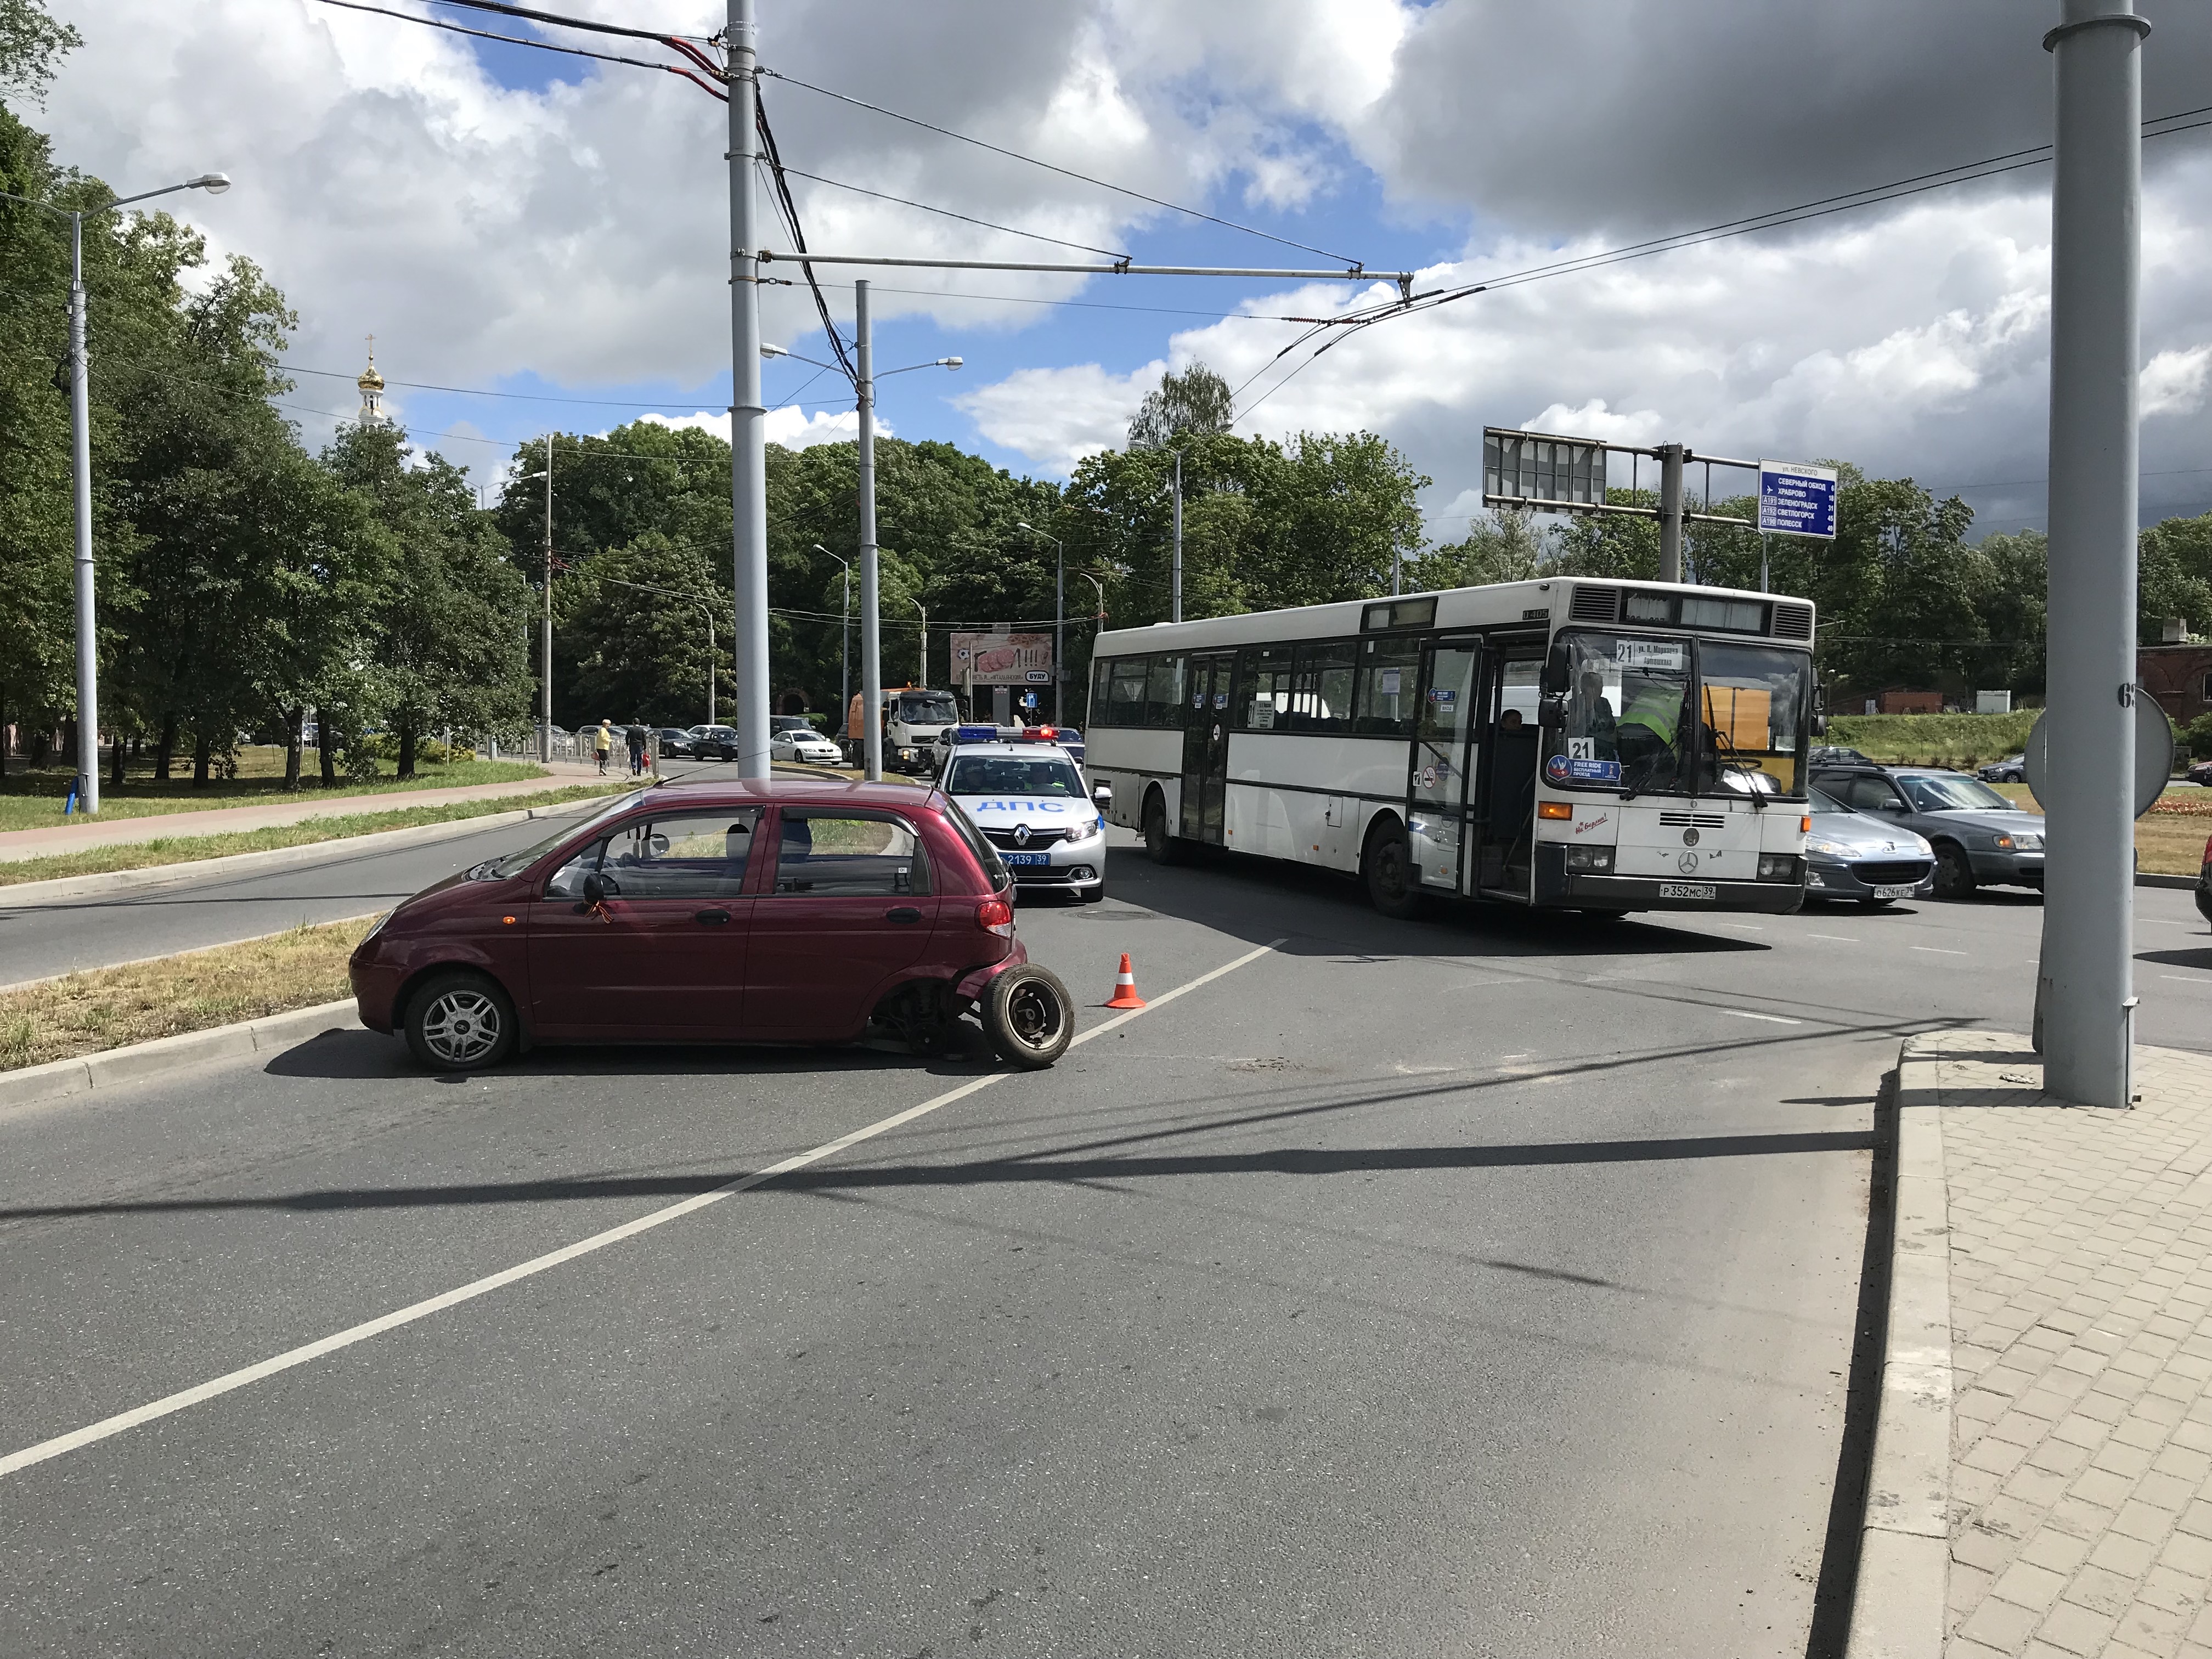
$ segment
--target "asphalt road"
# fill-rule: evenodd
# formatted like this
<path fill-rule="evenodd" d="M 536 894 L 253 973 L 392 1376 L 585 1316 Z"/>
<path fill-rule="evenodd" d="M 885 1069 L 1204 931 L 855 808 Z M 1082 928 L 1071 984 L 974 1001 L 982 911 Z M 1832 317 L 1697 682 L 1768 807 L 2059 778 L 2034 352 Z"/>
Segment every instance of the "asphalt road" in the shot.
<path fill-rule="evenodd" d="M 1292 1655 L 1802 1653 L 1838 1454 L 1877 1085 L 1906 1031 L 2027 1019 L 2037 915 L 2031 898 L 1753 920 L 1607 923 L 1504 915 L 1393 925 L 1334 881 L 1235 863 L 1159 872 L 1117 847 L 1104 905 L 1023 907 L 1030 950 L 1098 1001 L 1124 949 L 1152 997 L 1259 954 L 1077 1049 L 1052 1073 L 1005 1077 L 775 1180 L 609 1242 L 615 1229 L 993 1075 L 983 1065 L 852 1051 L 555 1051 L 469 1083 L 417 1076 L 387 1039 L 335 1033 L 276 1057 L 0 1119 L 0 1459 L 590 1238 L 599 1247 L 0 1479 L 0 1650 L 11 1654 Z M 2212 1049 L 2212 953 L 2183 893 L 2144 893 L 2143 1038 Z"/>
<path fill-rule="evenodd" d="M 459 870 L 491 857 L 534 843 L 553 831 L 555 823 L 534 820 L 381 851 L 355 849 L 341 840 L 311 861 L 258 870 L 194 875 L 111 895 L 10 903 L 7 889 L 0 887 L 0 986 L 262 935 L 295 926 L 362 915 L 386 908 Z M 696 769 L 683 763 L 663 763 L 671 778 Z M 722 769 L 704 767 L 710 779 Z"/>

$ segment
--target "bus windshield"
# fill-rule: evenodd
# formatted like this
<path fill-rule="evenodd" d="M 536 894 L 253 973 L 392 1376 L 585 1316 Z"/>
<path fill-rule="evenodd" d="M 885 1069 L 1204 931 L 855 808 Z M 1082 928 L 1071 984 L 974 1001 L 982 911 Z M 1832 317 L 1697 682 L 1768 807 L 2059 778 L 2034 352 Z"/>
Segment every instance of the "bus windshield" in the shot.
<path fill-rule="evenodd" d="M 1801 794 L 1811 697 L 1811 660 L 1805 652 L 1747 643 L 1577 631 L 1562 635 L 1553 647 L 1552 684 L 1565 686 L 1565 724 L 1549 735 L 1544 776 L 1551 784 L 1611 788 L 1631 793 Z M 1693 678 L 1703 692 L 1692 701 Z M 1700 734 L 1694 757 L 1692 732 Z"/>

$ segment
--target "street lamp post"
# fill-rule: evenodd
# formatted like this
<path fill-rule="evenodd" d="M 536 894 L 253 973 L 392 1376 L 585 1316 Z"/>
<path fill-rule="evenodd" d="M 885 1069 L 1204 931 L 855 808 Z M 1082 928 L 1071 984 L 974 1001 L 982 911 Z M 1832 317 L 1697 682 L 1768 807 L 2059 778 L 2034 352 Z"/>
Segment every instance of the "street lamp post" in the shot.
<path fill-rule="evenodd" d="M 552 704 L 551 692 L 554 557 L 552 535 L 552 494 L 553 439 L 550 432 L 545 438 L 546 455 L 544 471 L 522 475 L 519 483 L 543 479 L 545 484 L 543 545 L 544 567 L 541 647 L 542 665 L 540 746 L 540 763 L 550 763 L 551 759 Z"/>
<path fill-rule="evenodd" d="M 851 600 L 851 569 L 849 562 L 817 543 L 813 545 L 813 550 L 840 562 L 843 573 L 844 596 L 841 635 L 841 692 L 838 708 L 839 722 L 849 721 L 849 647 Z"/>
<path fill-rule="evenodd" d="M 862 624 L 862 694 L 865 706 L 864 777 L 870 781 L 882 781 L 882 751 L 880 623 L 873 455 L 875 384 L 878 378 L 872 368 L 872 335 L 869 302 L 870 283 L 865 278 L 854 283 L 856 371 L 853 379 L 857 398 L 860 538 Z M 786 347 L 763 343 L 758 350 L 764 358 L 785 357 L 842 374 L 842 367 L 792 353 Z M 959 369 L 964 360 L 953 356 L 884 373 L 896 374 L 932 366 Z"/>
<path fill-rule="evenodd" d="M 1097 611 L 1094 618 L 1094 663 L 1097 638 L 1103 630 L 1107 614 L 1104 600 L 1103 581 L 1100 577 L 1091 572 L 1085 570 L 1078 573 L 1092 584 L 1097 594 Z M 1093 718 L 1092 693 L 1095 690 L 1095 671 L 1091 676 L 1091 684 L 1086 690 L 1085 709 L 1085 726 L 1087 730 Z"/>
<path fill-rule="evenodd" d="M 919 656 L 919 675 L 917 684 L 926 688 L 927 678 L 927 610 L 919 600 L 909 597 L 909 602 L 915 604 L 921 617 Z"/>
<path fill-rule="evenodd" d="M 0 191 L 0 196 L 69 218 L 71 225 L 71 282 L 70 292 L 70 341 L 75 535 L 76 627 L 77 654 L 78 775 L 76 791 L 80 810 L 95 814 L 100 809 L 95 578 L 91 531 L 87 298 L 82 262 L 82 227 L 88 213 Z M 118 199 L 89 211 L 94 217 L 146 199 L 191 189 L 203 189 L 215 196 L 231 187 L 228 175 L 210 172 L 183 183 Z"/>
<path fill-rule="evenodd" d="M 1064 686 L 1066 676 L 1064 642 L 1064 580 L 1065 575 L 1064 542 L 1018 520 L 1016 527 L 1042 539 L 1052 541 L 1056 550 L 1055 585 L 1055 619 L 1054 682 L 1054 699 L 1053 714 L 1055 724 L 1064 723 Z"/>

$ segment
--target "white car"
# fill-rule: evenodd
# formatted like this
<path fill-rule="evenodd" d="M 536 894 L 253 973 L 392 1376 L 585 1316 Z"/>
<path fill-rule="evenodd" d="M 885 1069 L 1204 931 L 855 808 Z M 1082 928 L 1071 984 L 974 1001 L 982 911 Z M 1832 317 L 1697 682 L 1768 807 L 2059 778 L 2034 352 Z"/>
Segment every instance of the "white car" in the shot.
<path fill-rule="evenodd" d="M 1106 842 L 1100 807 L 1087 792 L 1080 770 L 1065 749 L 1043 738 L 1003 738 L 994 727 L 957 729 L 943 766 L 940 785 L 990 842 L 1022 888 L 1068 891 L 1087 902 L 1103 899 Z"/>
<path fill-rule="evenodd" d="M 837 767 L 844 763 L 843 753 L 832 740 L 812 730 L 788 729 L 774 732 L 770 738 L 770 761 Z"/>

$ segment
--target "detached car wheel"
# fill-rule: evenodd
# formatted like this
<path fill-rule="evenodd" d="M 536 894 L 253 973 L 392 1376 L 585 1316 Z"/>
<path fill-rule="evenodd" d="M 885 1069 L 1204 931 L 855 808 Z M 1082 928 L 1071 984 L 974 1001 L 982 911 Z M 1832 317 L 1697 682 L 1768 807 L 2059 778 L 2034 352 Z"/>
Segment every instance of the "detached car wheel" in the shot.
<path fill-rule="evenodd" d="M 1049 971 L 1031 963 L 1011 969 L 994 978 L 985 994 L 981 1012 L 983 1030 L 994 1051 L 1006 1061 L 1024 1070 L 1048 1068 L 1066 1051 L 1074 1033 L 1073 1005 L 1063 983 Z"/>
<path fill-rule="evenodd" d="M 448 1073 L 482 1070 L 504 1060 L 515 1048 L 516 1018 L 511 1000 L 495 981 L 475 973 L 454 972 L 437 975 L 422 987 L 410 1000 L 404 1026 L 407 1042 L 416 1060 L 431 1070 Z"/>

